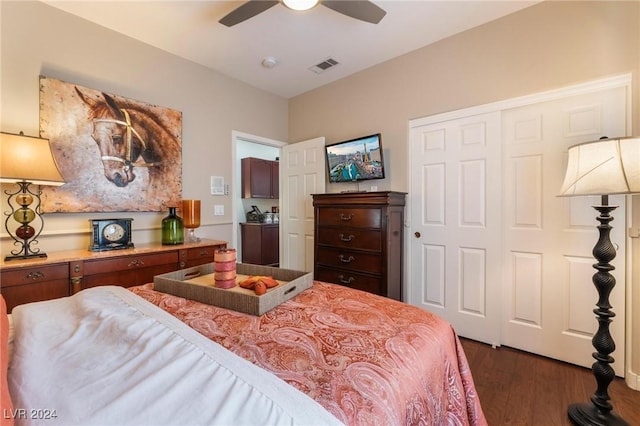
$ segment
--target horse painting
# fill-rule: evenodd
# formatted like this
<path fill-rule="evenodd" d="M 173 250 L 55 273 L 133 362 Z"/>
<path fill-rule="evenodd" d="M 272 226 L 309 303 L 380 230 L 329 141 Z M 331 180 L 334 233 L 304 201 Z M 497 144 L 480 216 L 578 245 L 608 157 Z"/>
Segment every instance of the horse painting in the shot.
<path fill-rule="evenodd" d="M 168 109 L 170 121 L 166 119 L 167 110 L 97 91 L 63 83 L 65 92 L 70 95 L 80 112 L 75 113 L 79 122 L 65 135 L 67 139 L 57 138 L 55 134 L 48 135 L 61 172 L 67 181 L 66 170 L 72 175 L 72 181 L 78 181 L 73 190 L 78 198 L 87 200 L 84 204 L 77 200 L 66 203 L 58 202 L 50 211 L 160 211 L 176 205 L 181 198 L 181 114 Z M 80 143 L 74 144 L 67 143 L 77 134 Z M 86 189 L 85 194 L 77 194 L 83 184 Z M 64 130 L 54 126 L 56 134 Z M 88 140 L 92 142 L 93 148 L 86 146 Z M 82 163 L 84 171 L 77 170 Z M 81 206 L 66 209 L 71 205 Z M 46 120 L 51 124 L 51 116 Z M 87 179 L 92 182 L 87 186 Z"/>

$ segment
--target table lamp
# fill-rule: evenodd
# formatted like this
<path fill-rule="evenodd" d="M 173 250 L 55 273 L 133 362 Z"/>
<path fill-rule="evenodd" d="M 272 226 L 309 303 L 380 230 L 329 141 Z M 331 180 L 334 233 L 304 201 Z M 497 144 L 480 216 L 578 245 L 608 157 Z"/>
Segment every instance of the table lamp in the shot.
<path fill-rule="evenodd" d="M 613 413 L 607 388 L 616 375 L 611 365 L 615 361 L 610 355 L 615 349 L 615 343 L 609 331 L 609 325 L 615 315 L 611 310 L 609 296 L 615 285 L 615 278 L 609 273 L 615 268 L 609 263 L 616 257 L 616 250 L 609 237 L 612 228 L 609 224 L 613 219 L 609 214 L 618 207 L 608 205 L 608 195 L 640 193 L 640 137 L 612 139 L 604 138 L 598 141 L 579 144 L 569 148 L 568 164 L 564 182 L 561 189 L 561 196 L 601 195 L 601 205 L 592 206 L 600 213 L 597 217 L 599 234 L 599 239 L 595 245 L 592 252 L 597 262 L 592 266 L 597 270 L 592 279 L 599 296 L 594 312 L 599 326 L 591 341 L 597 352 L 592 353 L 596 362 L 591 367 L 597 383 L 597 389 L 591 397 L 591 403 L 581 403 L 571 404 L 568 409 L 568 416 L 575 425 L 629 425 L 625 420 Z"/>
<path fill-rule="evenodd" d="M 58 169 L 54 159 L 47 139 L 26 136 L 22 133 L 15 134 L 0 132 L 0 183 L 16 183 L 19 187 L 14 193 L 9 190 L 4 191 L 8 196 L 8 203 L 11 210 L 5 212 L 5 227 L 8 233 L 14 241 L 13 245 L 18 248 L 11 250 L 11 254 L 5 257 L 5 261 L 48 256 L 38 248 L 38 238 L 44 226 L 44 222 L 40 208 L 41 202 L 40 196 L 42 192 L 40 186 L 44 185 L 59 186 L 65 183 Z M 32 185 L 38 185 L 37 189 L 32 188 Z M 17 227 L 10 226 L 17 224 Z"/>

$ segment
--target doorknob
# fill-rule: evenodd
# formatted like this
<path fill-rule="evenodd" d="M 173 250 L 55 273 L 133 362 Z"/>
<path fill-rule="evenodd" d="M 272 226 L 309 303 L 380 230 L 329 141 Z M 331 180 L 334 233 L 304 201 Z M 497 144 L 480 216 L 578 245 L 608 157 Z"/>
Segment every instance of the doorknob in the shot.
<path fill-rule="evenodd" d="M 417 231 L 414 233 L 414 234 L 416 238 L 420 238 L 421 237 L 421 233 Z"/>

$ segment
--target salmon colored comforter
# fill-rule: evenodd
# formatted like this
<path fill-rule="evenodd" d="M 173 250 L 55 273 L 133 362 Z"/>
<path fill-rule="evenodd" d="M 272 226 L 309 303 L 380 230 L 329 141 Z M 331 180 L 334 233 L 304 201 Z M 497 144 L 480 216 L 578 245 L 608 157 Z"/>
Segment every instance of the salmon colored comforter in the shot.
<path fill-rule="evenodd" d="M 307 394 L 346 425 L 487 425 L 485 420 L 462 346 L 450 324 L 436 316 L 418 308 L 396 301 L 342 286 L 315 281 L 311 288 L 259 317 L 208 305 L 155 291 L 152 284 L 130 288 L 133 292 L 165 310 L 210 339 L 277 376 Z"/>

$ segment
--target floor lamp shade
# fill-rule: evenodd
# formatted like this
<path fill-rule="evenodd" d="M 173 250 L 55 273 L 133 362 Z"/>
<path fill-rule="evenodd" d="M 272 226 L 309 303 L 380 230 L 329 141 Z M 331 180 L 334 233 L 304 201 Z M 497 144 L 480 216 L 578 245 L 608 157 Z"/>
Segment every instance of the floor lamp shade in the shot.
<path fill-rule="evenodd" d="M 568 164 L 564 182 L 561 189 L 561 196 L 588 195 L 604 195 L 640 193 L 640 137 L 630 138 L 608 139 L 576 145 L 569 148 Z"/>
<path fill-rule="evenodd" d="M 640 137 L 608 139 L 576 145 L 569 148 L 567 169 L 560 196 L 575 196 L 600 195 L 602 200 L 601 205 L 592 206 L 600 213 L 597 217 L 599 234 L 599 238 L 592 251 L 593 255 L 597 262 L 593 266 L 596 270 L 592 281 L 599 295 L 594 311 L 599 326 L 591 341 L 596 351 L 592 355 L 595 360 L 592 369 L 598 387 L 591 397 L 590 403 L 581 403 L 571 404 L 568 409 L 568 415 L 573 424 L 588 426 L 628 426 L 627 422 L 614 413 L 608 392 L 608 386 L 616 376 L 611 365 L 615 359 L 609 355 L 615 350 L 615 343 L 608 328 L 615 315 L 609 302 L 609 296 L 616 283 L 615 277 L 610 273 L 615 269 L 610 263 L 616 256 L 616 249 L 610 240 L 611 222 L 613 218 L 610 214 L 618 206 L 609 206 L 608 195 L 640 193 Z"/>

